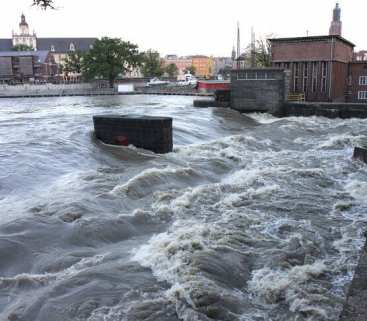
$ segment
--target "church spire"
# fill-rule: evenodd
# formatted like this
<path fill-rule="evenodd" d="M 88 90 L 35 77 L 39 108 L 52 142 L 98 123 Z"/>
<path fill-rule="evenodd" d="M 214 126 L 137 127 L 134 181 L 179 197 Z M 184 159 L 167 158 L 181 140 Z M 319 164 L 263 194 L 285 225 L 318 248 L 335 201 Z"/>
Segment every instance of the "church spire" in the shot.
<path fill-rule="evenodd" d="M 28 36 L 29 34 L 29 27 L 27 21 L 26 23 L 26 19 L 24 13 L 22 13 L 21 17 L 21 21 L 19 25 L 20 33 L 23 36 Z"/>
<path fill-rule="evenodd" d="M 329 35 L 336 35 L 341 36 L 342 34 L 342 30 L 341 13 L 341 9 L 338 2 L 337 2 L 335 7 L 333 11 L 333 20 L 332 20 L 329 32 Z"/>
<path fill-rule="evenodd" d="M 22 13 L 21 17 L 21 21 L 20 26 L 28 26 L 28 25 L 26 21 L 26 19 L 24 13 Z"/>
<path fill-rule="evenodd" d="M 236 52 L 235 47 L 233 44 L 232 54 L 231 55 L 232 61 L 235 61 L 236 57 Z"/>

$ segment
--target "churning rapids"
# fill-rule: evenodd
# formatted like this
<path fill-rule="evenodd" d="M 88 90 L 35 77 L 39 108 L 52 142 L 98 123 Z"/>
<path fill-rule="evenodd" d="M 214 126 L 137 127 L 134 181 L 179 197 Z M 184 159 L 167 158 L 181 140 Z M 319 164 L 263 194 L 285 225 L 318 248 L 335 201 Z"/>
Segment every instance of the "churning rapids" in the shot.
<path fill-rule="evenodd" d="M 367 166 L 351 159 L 353 146 L 367 138 L 367 120 L 330 120 L 323 118 L 293 118 L 277 119 L 267 115 L 253 114 L 248 117 L 227 109 L 194 109 L 190 97 L 125 96 L 121 97 L 104 97 L 0 100 L 0 320 L 19 321 L 204 321 L 213 320 L 238 321 L 306 321 L 337 320 L 363 244 L 363 233 L 367 226 L 366 208 Z M 174 117 L 174 152 L 163 156 L 137 149 L 103 145 L 93 137 L 92 115 L 106 113 L 163 115 Z"/>

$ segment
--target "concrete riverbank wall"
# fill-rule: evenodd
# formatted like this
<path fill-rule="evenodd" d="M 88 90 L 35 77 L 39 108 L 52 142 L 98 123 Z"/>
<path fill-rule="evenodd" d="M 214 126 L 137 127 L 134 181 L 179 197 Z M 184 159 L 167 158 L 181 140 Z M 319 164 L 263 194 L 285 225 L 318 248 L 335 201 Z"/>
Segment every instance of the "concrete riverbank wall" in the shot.
<path fill-rule="evenodd" d="M 0 85 L 0 98 L 25 97 L 64 96 L 74 96 L 83 95 L 87 96 L 96 94 L 103 95 L 113 94 L 116 90 L 112 88 L 100 88 L 92 84 L 84 83 L 79 84 L 51 84 L 37 85 L 29 84 L 13 86 L 5 85 Z"/>
<path fill-rule="evenodd" d="M 20 85 L 16 86 L 0 85 L 0 98 L 17 98 L 48 97 L 77 96 L 113 95 L 168 95 L 191 96 L 197 96 L 208 97 L 213 96 L 213 94 L 207 93 L 202 93 L 193 88 L 180 86 L 181 87 L 144 87 L 140 85 L 135 86 L 135 91 L 131 92 L 118 92 L 117 88 L 118 83 L 115 88 L 100 88 L 93 84 L 84 83 L 85 84 L 61 84 L 53 85 L 55 84 L 35 85 Z"/>
<path fill-rule="evenodd" d="M 347 300 L 342 313 L 340 317 L 339 321 L 367 321 L 367 241 L 364 248 L 362 251 L 359 263 L 356 269 L 354 277 L 349 289 Z"/>
<path fill-rule="evenodd" d="M 319 116 L 331 118 L 367 118 L 367 104 L 341 103 L 324 103 L 288 102 L 284 102 L 283 106 L 276 114 L 281 117 L 298 116 Z"/>
<path fill-rule="evenodd" d="M 283 108 L 284 102 L 288 96 L 289 80 L 289 72 L 278 68 L 251 68 L 249 69 L 242 69 L 232 70 L 231 75 L 231 87 L 230 102 L 231 108 L 245 113 L 252 112 L 266 112 L 275 113 Z"/>

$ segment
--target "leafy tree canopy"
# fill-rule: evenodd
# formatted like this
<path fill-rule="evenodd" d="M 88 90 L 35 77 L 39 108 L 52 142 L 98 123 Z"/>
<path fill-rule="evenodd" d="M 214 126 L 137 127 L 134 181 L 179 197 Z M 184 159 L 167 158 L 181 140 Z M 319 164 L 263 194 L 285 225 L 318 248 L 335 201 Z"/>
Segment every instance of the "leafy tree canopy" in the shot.
<path fill-rule="evenodd" d="M 111 87 L 113 87 L 114 82 L 118 76 L 140 66 L 141 65 L 142 57 L 138 50 L 138 46 L 129 42 L 123 41 L 118 38 L 112 38 L 104 37 L 94 43 L 93 48 L 82 58 L 82 69 L 84 76 L 88 79 L 92 79 L 99 78 L 108 79 Z"/>
<path fill-rule="evenodd" d="M 165 71 L 169 76 L 170 77 L 174 77 L 178 75 L 178 68 L 176 64 L 172 63 L 168 65 L 167 65 L 165 69 Z"/>
<path fill-rule="evenodd" d="M 271 45 L 269 41 L 267 39 L 275 37 L 273 35 L 269 35 L 265 37 L 267 38 L 259 38 L 255 43 L 255 51 L 253 54 L 252 51 L 251 45 L 248 46 L 245 51 L 241 56 L 240 58 L 245 62 L 245 66 L 246 66 L 250 67 L 252 63 L 252 54 L 256 55 L 255 56 L 255 67 L 270 67 L 272 63 L 271 58 Z"/>
<path fill-rule="evenodd" d="M 144 53 L 142 69 L 142 74 L 143 72 L 144 77 L 159 77 L 163 75 L 164 71 L 163 65 L 162 61 L 158 52 L 150 49 L 145 53 Z"/>
<path fill-rule="evenodd" d="M 11 49 L 14 51 L 32 51 L 35 49 L 32 47 L 27 45 L 21 44 L 15 46 Z"/>
<path fill-rule="evenodd" d="M 72 73 L 76 73 L 80 74 L 82 71 L 82 65 L 83 55 L 81 52 L 77 51 L 75 52 L 71 52 L 64 60 L 62 66 L 63 71 L 67 73 L 71 72 Z"/>
<path fill-rule="evenodd" d="M 185 69 L 185 73 L 191 73 L 189 74 L 194 75 L 196 74 L 196 70 L 195 66 L 191 65 L 191 66 Z"/>

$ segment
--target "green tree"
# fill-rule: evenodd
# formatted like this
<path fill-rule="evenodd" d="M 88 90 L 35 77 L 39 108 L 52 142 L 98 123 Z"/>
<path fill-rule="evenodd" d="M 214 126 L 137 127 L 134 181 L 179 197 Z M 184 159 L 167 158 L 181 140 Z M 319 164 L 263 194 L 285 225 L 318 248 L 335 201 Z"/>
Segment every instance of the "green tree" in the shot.
<path fill-rule="evenodd" d="M 16 45 L 11 49 L 14 51 L 32 51 L 35 49 L 32 47 L 27 45 L 21 44 L 17 45 Z"/>
<path fill-rule="evenodd" d="M 190 67 L 186 68 L 184 72 L 186 73 L 190 73 L 192 75 L 196 75 L 196 70 L 195 66 L 191 65 Z"/>
<path fill-rule="evenodd" d="M 63 61 L 62 65 L 63 67 L 63 71 L 67 73 L 71 72 L 72 73 L 76 73 L 80 74 L 82 71 L 83 66 L 82 65 L 83 55 L 81 52 L 77 51 L 69 54 L 68 55 Z"/>
<path fill-rule="evenodd" d="M 144 77 L 159 77 L 163 75 L 164 71 L 163 65 L 162 61 L 158 52 L 150 49 L 145 53 L 144 54 L 142 69 L 142 74 L 143 72 Z"/>
<path fill-rule="evenodd" d="M 172 63 L 166 66 L 165 71 L 169 76 L 170 77 L 176 77 L 178 74 L 178 68 L 176 64 Z"/>
<path fill-rule="evenodd" d="M 254 67 L 269 67 L 272 65 L 271 56 L 271 43 L 266 39 L 269 39 L 273 37 L 273 35 L 269 35 L 264 38 L 262 37 L 255 41 L 255 62 L 256 66 Z M 251 45 L 250 45 L 246 47 L 245 51 L 240 57 L 241 60 L 243 60 L 246 67 L 251 67 L 252 61 L 252 50 Z"/>
<path fill-rule="evenodd" d="M 256 63 L 258 67 L 269 67 L 272 65 L 271 54 L 271 43 L 267 39 L 261 38 L 256 41 Z M 271 36 L 266 37 L 271 39 Z"/>
<path fill-rule="evenodd" d="M 141 64 L 142 57 L 138 50 L 138 46 L 129 42 L 123 41 L 118 38 L 111 38 L 105 37 L 96 41 L 92 49 L 88 53 L 83 56 L 82 63 L 82 72 L 86 79 L 90 79 L 101 78 L 108 79 L 111 88 L 113 86 L 115 81 L 118 76 L 132 70 L 132 69 L 140 66 Z"/>

